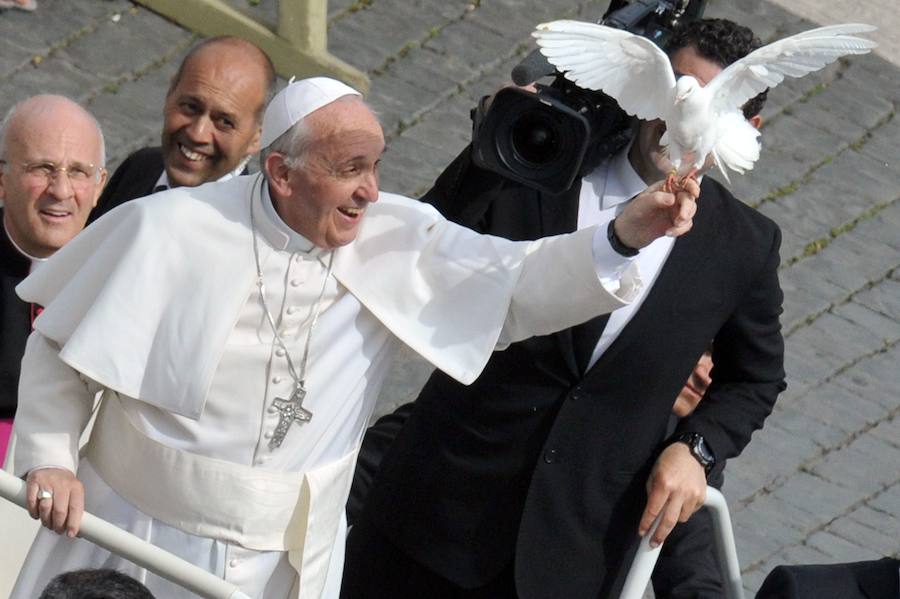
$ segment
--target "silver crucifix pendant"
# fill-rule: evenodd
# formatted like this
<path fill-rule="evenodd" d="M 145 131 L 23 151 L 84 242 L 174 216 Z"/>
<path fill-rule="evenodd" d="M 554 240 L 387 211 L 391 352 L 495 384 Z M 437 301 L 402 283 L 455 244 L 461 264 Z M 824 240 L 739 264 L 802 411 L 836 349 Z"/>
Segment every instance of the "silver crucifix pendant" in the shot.
<path fill-rule="evenodd" d="M 291 425 L 295 422 L 302 424 L 310 421 L 312 417 L 312 412 L 303 407 L 302 402 L 306 395 L 306 391 L 301 381 L 295 388 L 289 399 L 280 398 L 276 398 L 273 403 L 274 407 L 279 411 L 279 421 L 269 443 L 269 449 L 275 449 L 281 446 Z"/>

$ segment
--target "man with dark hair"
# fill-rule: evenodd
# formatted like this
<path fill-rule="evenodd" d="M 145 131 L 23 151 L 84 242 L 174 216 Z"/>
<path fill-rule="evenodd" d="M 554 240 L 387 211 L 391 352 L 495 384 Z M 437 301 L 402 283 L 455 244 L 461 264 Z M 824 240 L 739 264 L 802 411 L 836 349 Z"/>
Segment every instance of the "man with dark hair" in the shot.
<path fill-rule="evenodd" d="M 221 36 L 203 40 L 188 52 L 172 80 L 165 99 L 161 147 L 143 148 L 130 155 L 114 173 L 90 218 L 90 223 L 124 202 L 172 187 L 199 185 L 206 182 L 225 179 L 244 172 L 248 159 L 259 150 L 259 137 L 264 110 L 275 92 L 276 76 L 273 64 L 265 52 L 250 42 L 237 37 Z"/>
<path fill-rule="evenodd" d="M 685 522 L 703 502 L 707 483 L 729 458 L 738 455 L 771 410 L 778 393 L 784 389 L 783 344 L 779 321 L 782 298 L 778 280 L 780 233 L 774 222 L 744 205 L 708 176 L 704 178 L 693 231 L 678 240 L 658 239 L 635 257 L 648 287 L 637 305 L 563 332 L 522 342 L 494 354 L 481 376 L 467 388 L 436 372 L 427 383 L 382 462 L 362 512 L 350 532 L 342 596 L 346 599 L 401 598 L 592 598 L 617 596 L 640 535 L 659 514 L 662 523 L 651 541 L 661 543 L 678 521 Z M 609 222 L 641 187 L 664 178 L 672 166 L 659 142 L 666 126 L 657 122 L 635 122 L 632 144 L 608 159 L 569 190 L 557 196 L 535 191 L 474 166 L 468 149 L 443 173 L 425 199 L 452 220 L 511 239 L 528 239 Z M 696 21 L 677 36 L 670 56 L 674 69 L 705 84 L 727 64 L 757 47 L 751 31 L 728 21 Z M 699 358 L 712 345 L 712 381 L 698 406 L 667 431 L 673 403 Z M 681 580 L 673 573 L 657 597 L 722 597 L 718 580 Z M 384 444 L 378 425 L 370 433 L 371 445 Z M 359 463 L 368 459 L 365 446 Z"/>
<path fill-rule="evenodd" d="M 112 569 L 83 569 L 60 574 L 53 578 L 40 595 L 39 599 L 154 599 L 154 595 L 140 582 L 125 574 Z"/>

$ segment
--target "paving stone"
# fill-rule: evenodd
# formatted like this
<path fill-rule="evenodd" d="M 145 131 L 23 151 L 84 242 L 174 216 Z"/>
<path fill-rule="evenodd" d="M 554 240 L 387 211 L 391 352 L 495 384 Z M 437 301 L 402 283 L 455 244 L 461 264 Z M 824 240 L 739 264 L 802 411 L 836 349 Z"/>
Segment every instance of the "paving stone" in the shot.
<path fill-rule="evenodd" d="M 16 103 L 33 95 L 46 93 L 63 95 L 81 102 L 102 84 L 97 78 L 60 61 L 54 61 L 47 64 L 42 64 L 37 67 L 26 67 L 26 71 L 13 78 L 0 82 L 0 96 L 3 100 L 5 106 L 10 107 Z"/>
<path fill-rule="evenodd" d="M 810 316 L 816 315 L 829 309 L 836 304 L 846 300 L 850 294 L 846 290 L 826 280 L 818 270 L 818 263 L 811 258 L 800 261 L 787 268 L 783 268 L 779 273 L 780 284 L 785 296 L 782 323 L 787 329 Z"/>
<path fill-rule="evenodd" d="M 832 557 L 838 562 L 847 562 L 878 559 L 882 556 L 870 548 L 854 543 L 828 532 L 820 532 L 812 535 L 808 540 L 807 544 Z"/>
<path fill-rule="evenodd" d="M 899 385 L 895 351 L 891 351 L 860 362 L 833 379 L 833 384 L 844 389 L 849 402 L 863 406 L 876 405 L 886 412 L 892 412 L 900 406 L 900 397 L 897 391 Z M 881 419 L 877 418 L 873 423 Z"/>
<path fill-rule="evenodd" d="M 781 430 L 788 434 L 809 440 L 821 449 L 829 449 L 837 446 L 847 440 L 847 433 L 829 424 L 810 417 L 806 412 L 796 409 L 790 401 L 780 397 L 776 407 L 766 422 L 766 426 Z"/>
<path fill-rule="evenodd" d="M 900 236 L 898 236 L 896 227 L 893 223 L 889 222 L 887 218 L 880 217 L 880 211 L 879 214 L 869 218 L 860 224 L 850 233 L 851 237 L 859 239 L 862 243 L 866 244 L 872 242 L 878 245 L 884 245 L 889 247 L 896 251 L 900 251 Z M 894 200 L 890 206 L 884 209 L 893 211 L 900 212 L 900 195 L 898 195 L 898 199 Z M 894 267 L 898 266 L 899 264 L 895 264 Z"/>
<path fill-rule="evenodd" d="M 900 462 L 900 450 L 879 440 L 864 436 L 854 441 L 850 446 L 841 448 L 830 453 L 810 469 L 813 473 L 839 485 L 865 492 L 870 495 L 897 481 L 900 476 L 895 466 Z"/>
<path fill-rule="evenodd" d="M 792 344 L 807 343 L 817 352 L 831 355 L 847 363 L 869 354 L 883 347 L 883 341 L 874 338 L 865 331 L 853 326 L 850 322 L 827 312 L 806 328 L 798 331 L 792 338 Z"/>
<path fill-rule="evenodd" d="M 736 547 L 742 563 L 750 564 L 764 560 L 778 551 L 781 546 L 777 538 L 773 537 L 774 529 L 766 523 L 757 522 L 745 523 L 735 521 L 733 525 Z"/>
<path fill-rule="evenodd" d="M 895 415 L 893 418 L 880 422 L 871 432 L 871 436 L 880 440 L 895 448 L 900 448 L 900 417 Z"/>
<path fill-rule="evenodd" d="M 771 427 L 765 427 L 760 431 L 755 432 L 751 441 L 740 455 L 744 464 L 756 463 L 761 470 L 765 470 L 771 477 L 786 476 L 791 474 L 796 470 L 797 464 L 805 462 L 820 454 L 820 448 L 808 438 L 804 438 L 786 434 L 783 430 Z"/>
<path fill-rule="evenodd" d="M 868 507 L 878 511 L 894 522 L 900 518 L 900 484 L 896 484 L 867 503 Z"/>
<path fill-rule="evenodd" d="M 34 54 L 21 46 L 9 40 L 4 37 L 0 37 L 0 81 L 10 76 L 16 71 L 27 65 L 32 58 Z"/>
<path fill-rule="evenodd" d="M 806 395 L 793 401 L 793 408 L 804 412 L 811 418 L 818 420 L 846 433 L 852 435 L 869 428 L 889 416 L 889 410 L 881 404 L 871 401 L 852 391 L 843 385 L 837 379 L 811 389 Z"/>
<path fill-rule="evenodd" d="M 487 28 L 476 21 L 466 19 L 449 24 L 443 31 L 441 35 L 427 41 L 424 46 L 439 53 L 456 56 L 471 68 L 479 70 L 488 65 L 517 52 L 517 47 L 510 47 L 508 40 L 491 29 Z M 478 44 L 473 44 L 471 40 L 478 40 Z"/>
<path fill-rule="evenodd" d="M 878 557 L 891 555 L 898 550 L 898 537 L 862 524 L 849 516 L 840 518 L 829 525 L 827 532 L 856 546 L 863 547 L 872 552 Z"/>
<path fill-rule="evenodd" d="M 900 321 L 888 317 L 863 305 L 857 296 L 853 301 L 835 308 L 833 314 L 847 321 L 860 332 L 870 335 L 874 339 L 878 340 L 882 346 L 886 343 L 897 340 L 900 336 Z"/>
<path fill-rule="evenodd" d="M 894 544 L 893 548 L 883 553 L 883 555 L 895 555 L 900 551 L 900 547 L 897 546 L 896 540 L 900 538 L 900 519 L 896 518 L 887 517 L 884 512 L 873 509 L 867 505 L 863 505 L 851 512 L 847 517 L 836 522 L 831 526 L 836 526 L 839 521 L 842 525 L 846 522 L 851 522 L 863 527 L 887 538 L 893 540 Z M 844 535 L 840 533 L 840 527 L 835 529 L 835 534 Z M 865 536 L 866 532 L 861 530 L 861 536 Z"/>
<path fill-rule="evenodd" d="M 886 168 L 890 168 L 896 171 L 900 168 L 900 158 L 897 154 L 896 147 L 896 141 L 900 136 L 900 119 L 895 115 L 880 126 L 871 131 L 871 136 L 861 145 L 857 151 L 863 154 L 883 163 Z"/>

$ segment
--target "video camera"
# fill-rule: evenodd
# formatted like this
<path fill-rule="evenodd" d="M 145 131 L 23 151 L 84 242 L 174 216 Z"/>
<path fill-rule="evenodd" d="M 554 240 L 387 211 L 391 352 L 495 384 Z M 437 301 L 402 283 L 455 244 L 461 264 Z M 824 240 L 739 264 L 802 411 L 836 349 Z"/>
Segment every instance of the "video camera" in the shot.
<path fill-rule="evenodd" d="M 545 192 L 556 194 L 569 189 L 577 176 L 584 176 L 599 164 L 601 160 L 623 147 L 631 138 L 629 118 L 612 98 L 600 92 L 581 89 L 558 72 L 538 50 L 534 50 L 512 70 L 513 82 L 521 86 L 532 83 L 545 76 L 556 75 L 550 85 L 536 84 L 536 93 L 513 87 L 505 88 L 496 93 L 488 109 L 476 108 L 473 117 L 473 160 L 481 167 Z M 624 0 L 613 0 L 601 23 L 647 37 L 664 49 L 675 27 L 702 15 L 707 0 L 635 0 L 629 3 Z"/>

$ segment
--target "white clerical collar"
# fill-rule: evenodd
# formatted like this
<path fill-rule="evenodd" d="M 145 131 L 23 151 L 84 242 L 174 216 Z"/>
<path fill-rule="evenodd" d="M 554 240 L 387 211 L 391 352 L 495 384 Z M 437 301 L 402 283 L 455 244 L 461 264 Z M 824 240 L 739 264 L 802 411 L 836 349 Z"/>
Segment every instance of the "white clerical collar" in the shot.
<path fill-rule="evenodd" d="M 254 184 L 253 202 L 258 202 L 255 208 L 259 216 L 257 223 L 260 234 L 277 250 L 307 255 L 312 258 L 320 255 L 324 250 L 316 246 L 306 238 L 289 227 L 281 218 L 275 209 L 264 176 L 258 174 L 259 182 Z M 261 192 L 257 191 L 261 188 Z"/>
<path fill-rule="evenodd" d="M 31 255 L 22 249 L 13 238 L 6 225 L 5 219 L 3 219 L 3 225 L 6 236 L 13 248 L 23 256 L 30 260 L 31 264 L 29 270 L 30 273 L 41 264 L 47 261 L 49 257 L 42 258 Z"/>
<path fill-rule="evenodd" d="M 217 182 L 225 181 L 241 174 L 245 168 L 250 159 L 250 155 L 243 159 L 233 171 L 227 173 L 217 180 Z M 171 186 L 169 182 L 165 168 L 163 168 L 162 172 L 156 183 L 152 189 L 154 193 L 169 189 Z"/>
<path fill-rule="evenodd" d="M 610 208 L 631 199 L 645 189 L 647 185 L 636 172 L 628 158 L 631 142 L 625 148 L 610 159 L 606 184 L 601 203 L 601 209 Z"/>

